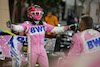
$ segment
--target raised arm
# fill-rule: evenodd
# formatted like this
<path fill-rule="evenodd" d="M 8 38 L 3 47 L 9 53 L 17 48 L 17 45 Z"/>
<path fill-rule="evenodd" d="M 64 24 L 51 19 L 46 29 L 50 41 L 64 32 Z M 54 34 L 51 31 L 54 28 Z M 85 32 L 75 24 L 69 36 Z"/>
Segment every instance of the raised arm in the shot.
<path fill-rule="evenodd" d="M 69 29 L 70 30 L 75 30 L 77 26 L 76 27 L 73 23 L 72 25 L 59 27 L 54 27 L 50 32 L 58 34 L 56 33 L 59 33 L 64 32 L 64 31 Z"/>
<path fill-rule="evenodd" d="M 19 25 L 13 25 L 12 23 L 11 27 L 12 25 L 12 30 L 19 32 L 20 32 L 24 31 L 24 27 Z"/>
<path fill-rule="evenodd" d="M 68 26 L 63 26 L 61 27 L 55 27 L 49 32 L 54 33 L 58 34 L 57 33 L 65 32 L 63 31 L 68 30 Z"/>
<path fill-rule="evenodd" d="M 11 24 L 11 22 L 9 20 L 7 23 L 7 27 L 11 28 L 13 30 L 18 32 L 22 32 L 25 31 L 27 27 L 26 28 L 26 23 L 21 24 L 17 25 Z"/>
<path fill-rule="evenodd" d="M 63 26 L 59 27 L 51 25 L 48 24 L 44 22 L 45 27 L 46 25 L 46 30 L 47 32 L 56 33 L 56 34 L 59 33 L 64 32 L 64 31 L 69 29 L 72 30 L 76 28 L 77 27 L 73 24 L 68 26 Z"/>

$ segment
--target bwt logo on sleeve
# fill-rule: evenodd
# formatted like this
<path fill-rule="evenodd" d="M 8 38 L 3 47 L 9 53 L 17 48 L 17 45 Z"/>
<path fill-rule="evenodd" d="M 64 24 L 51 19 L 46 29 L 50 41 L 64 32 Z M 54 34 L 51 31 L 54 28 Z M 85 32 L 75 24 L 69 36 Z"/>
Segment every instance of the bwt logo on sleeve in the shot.
<path fill-rule="evenodd" d="M 36 34 L 45 33 L 45 26 L 38 26 L 36 27 L 31 27 L 30 29 L 31 35 Z"/>
<path fill-rule="evenodd" d="M 88 48 L 89 50 L 93 49 L 97 50 L 96 49 L 100 48 L 100 37 L 87 41 Z"/>

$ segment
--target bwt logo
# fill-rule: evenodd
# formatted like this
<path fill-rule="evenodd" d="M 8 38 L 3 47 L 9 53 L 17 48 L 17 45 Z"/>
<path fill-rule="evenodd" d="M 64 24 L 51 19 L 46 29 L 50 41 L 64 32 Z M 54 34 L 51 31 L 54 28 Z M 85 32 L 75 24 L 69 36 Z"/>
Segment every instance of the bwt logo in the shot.
<path fill-rule="evenodd" d="M 100 47 L 100 37 L 98 38 L 87 41 L 88 47 L 89 50 L 94 48 L 94 47 L 98 48 L 96 47 Z"/>
<path fill-rule="evenodd" d="M 45 26 L 39 26 L 35 27 L 31 27 L 31 29 L 30 27 L 31 33 L 36 33 L 45 32 Z"/>

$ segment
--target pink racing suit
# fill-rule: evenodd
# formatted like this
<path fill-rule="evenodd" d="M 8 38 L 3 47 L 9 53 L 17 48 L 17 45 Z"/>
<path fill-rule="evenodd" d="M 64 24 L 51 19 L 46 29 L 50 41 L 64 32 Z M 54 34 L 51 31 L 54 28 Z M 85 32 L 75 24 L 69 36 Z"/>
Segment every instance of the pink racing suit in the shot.
<path fill-rule="evenodd" d="M 48 24 L 44 22 L 43 21 L 43 25 L 38 25 L 40 24 L 33 25 L 30 21 L 26 21 L 22 24 L 18 25 L 12 25 L 13 29 L 14 30 L 20 32 L 25 31 L 29 41 L 30 38 L 30 40 L 31 48 L 30 46 L 31 50 L 30 48 L 31 56 L 30 54 L 31 62 L 31 67 L 35 67 L 36 62 L 38 61 L 41 67 L 49 67 L 48 60 L 47 56 L 46 51 L 44 48 L 44 44 L 43 46 L 44 43 L 45 31 L 50 32 L 58 33 L 61 32 L 65 32 L 63 31 L 68 29 L 68 26 L 64 27 L 56 27 Z"/>
<path fill-rule="evenodd" d="M 92 29 L 88 29 L 86 30 L 85 30 L 82 32 L 77 33 L 73 35 L 72 39 L 72 43 L 71 48 L 69 52 L 67 57 L 66 58 L 62 63 L 60 67 L 100 67 L 100 33 L 97 31 Z"/>

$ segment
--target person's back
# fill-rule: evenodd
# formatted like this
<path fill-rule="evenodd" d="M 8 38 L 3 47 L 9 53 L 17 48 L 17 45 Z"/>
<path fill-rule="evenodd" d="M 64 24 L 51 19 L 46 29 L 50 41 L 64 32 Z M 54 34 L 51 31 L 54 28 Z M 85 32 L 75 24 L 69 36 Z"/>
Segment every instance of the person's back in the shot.
<path fill-rule="evenodd" d="M 70 67 L 69 65 L 71 65 L 71 67 L 96 67 L 100 67 L 100 33 L 97 31 L 92 29 L 93 25 L 93 21 L 91 17 L 89 16 L 82 16 L 79 23 L 80 30 L 81 31 L 77 33 L 72 36 L 71 48 L 69 52 L 67 57 L 65 58 L 67 58 L 60 67 L 62 67 L 66 66 Z"/>
<path fill-rule="evenodd" d="M 69 56 L 75 55 L 76 57 L 77 55 L 81 58 L 78 58 L 81 60 L 79 60 L 77 65 L 76 63 L 76 67 L 78 66 L 83 67 L 90 67 L 96 64 L 98 67 L 97 61 L 100 61 L 100 57 L 99 59 L 100 53 L 100 45 L 99 47 L 100 43 L 100 33 L 97 31 L 92 29 L 93 23 L 93 21 L 91 17 L 89 16 L 85 16 L 81 17 L 81 19 L 79 23 L 81 32 L 77 33 L 74 35 L 73 34 L 72 41 L 72 47 L 69 53 Z M 81 64 L 83 65 L 80 65 Z"/>
<path fill-rule="evenodd" d="M 94 65 L 97 65 L 98 67 L 98 60 L 100 63 L 100 57 L 99 59 L 100 55 L 100 44 L 99 46 L 100 42 L 100 33 L 97 31 L 92 29 L 88 29 L 86 30 L 82 31 L 84 32 L 75 33 L 77 34 L 73 35 L 73 41 L 77 42 L 75 44 L 77 43 L 76 49 L 74 44 L 72 47 L 75 47 L 71 49 L 68 55 L 71 56 L 75 55 L 73 56 L 79 56 L 80 57 L 78 61 L 78 63 L 76 63 L 76 67 L 80 65 L 78 64 L 81 64 L 80 67 L 90 67 Z"/>

